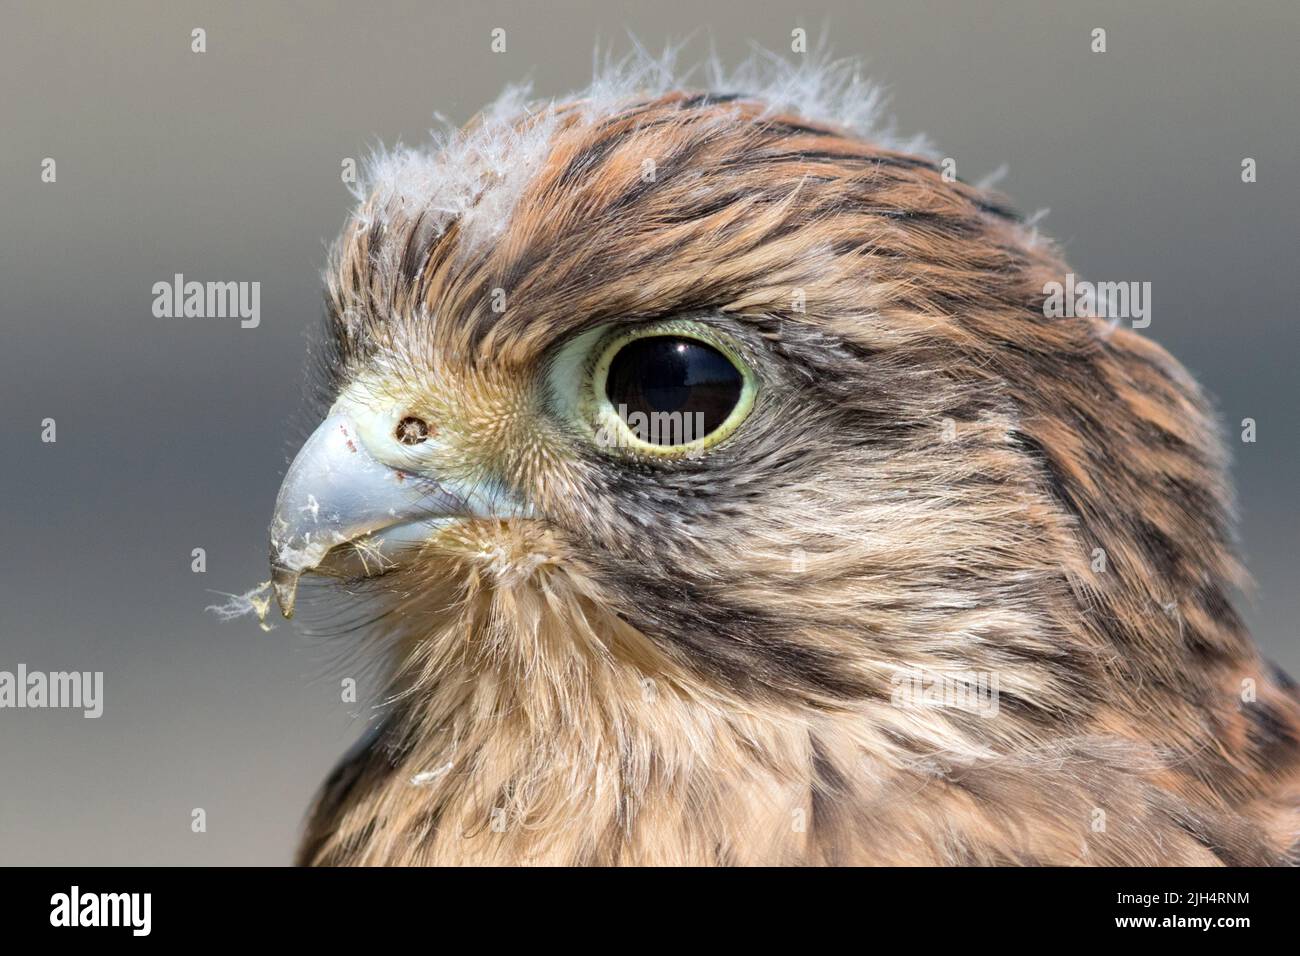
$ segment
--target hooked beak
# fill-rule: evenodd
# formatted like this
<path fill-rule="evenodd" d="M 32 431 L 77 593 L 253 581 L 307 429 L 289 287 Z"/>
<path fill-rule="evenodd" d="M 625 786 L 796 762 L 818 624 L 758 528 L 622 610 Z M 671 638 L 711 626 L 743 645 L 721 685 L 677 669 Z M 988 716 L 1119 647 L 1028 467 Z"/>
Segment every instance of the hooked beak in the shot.
<path fill-rule="evenodd" d="M 494 516 L 490 506 L 503 504 L 499 498 L 489 500 L 479 492 L 461 494 L 426 476 L 378 462 L 364 443 L 352 416 L 335 408 L 308 439 L 290 465 L 278 495 L 270 531 L 271 583 L 284 618 L 293 616 L 298 581 L 301 575 L 320 566 L 330 550 L 385 530 L 390 544 L 416 544 L 447 519 Z"/>

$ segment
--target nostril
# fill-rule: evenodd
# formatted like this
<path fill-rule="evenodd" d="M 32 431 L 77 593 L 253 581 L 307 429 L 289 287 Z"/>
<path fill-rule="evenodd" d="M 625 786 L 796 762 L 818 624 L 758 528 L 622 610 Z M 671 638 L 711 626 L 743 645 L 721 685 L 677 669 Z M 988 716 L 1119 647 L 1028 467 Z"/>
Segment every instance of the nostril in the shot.
<path fill-rule="evenodd" d="M 398 423 L 395 434 L 398 441 L 406 445 L 415 445 L 426 441 L 429 436 L 430 430 L 426 422 L 418 417 L 407 416 Z"/>

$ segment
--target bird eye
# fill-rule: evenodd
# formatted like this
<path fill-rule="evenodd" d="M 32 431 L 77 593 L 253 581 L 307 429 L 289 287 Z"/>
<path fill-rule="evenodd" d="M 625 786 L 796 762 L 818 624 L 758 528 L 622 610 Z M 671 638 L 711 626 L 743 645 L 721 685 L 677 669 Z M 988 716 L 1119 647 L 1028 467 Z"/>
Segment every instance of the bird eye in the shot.
<path fill-rule="evenodd" d="M 611 405 L 629 427 L 641 426 L 639 438 L 652 444 L 666 446 L 681 445 L 708 436 L 720 427 L 740 401 L 744 378 L 734 364 L 715 348 L 703 342 L 676 336 L 658 336 L 635 340 L 620 347 L 611 359 L 605 380 L 605 393 Z M 656 419 L 660 428 L 648 428 Z"/>
<path fill-rule="evenodd" d="M 397 424 L 395 435 L 398 441 L 406 445 L 415 445 L 425 442 L 429 435 L 429 427 L 424 420 L 408 415 Z"/>
<path fill-rule="evenodd" d="M 684 320 L 672 321 L 620 331 L 598 333 L 591 345 L 579 343 L 578 348 L 586 354 L 586 397 L 580 400 L 581 412 L 592 425 L 598 445 L 646 455 L 680 457 L 709 448 L 731 435 L 752 409 L 757 382 L 729 341 L 703 323 Z"/>

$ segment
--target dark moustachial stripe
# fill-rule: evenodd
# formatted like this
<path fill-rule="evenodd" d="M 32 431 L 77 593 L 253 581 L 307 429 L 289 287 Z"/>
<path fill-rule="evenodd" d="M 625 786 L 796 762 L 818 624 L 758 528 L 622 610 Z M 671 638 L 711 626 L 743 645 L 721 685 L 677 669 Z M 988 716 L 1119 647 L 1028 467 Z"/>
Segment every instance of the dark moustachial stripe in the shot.
<path fill-rule="evenodd" d="M 783 688 L 810 694 L 848 700 L 879 695 L 880 691 L 854 675 L 834 653 L 801 643 L 789 635 L 794 623 L 780 608 L 745 606 L 730 600 L 721 589 L 700 587 L 665 579 L 642 568 L 621 563 L 611 592 L 631 596 L 621 615 L 644 634 L 666 645 L 675 645 L 690 652 L 687 659 L 693 666 L 700 666 L 745 694 Z"/>

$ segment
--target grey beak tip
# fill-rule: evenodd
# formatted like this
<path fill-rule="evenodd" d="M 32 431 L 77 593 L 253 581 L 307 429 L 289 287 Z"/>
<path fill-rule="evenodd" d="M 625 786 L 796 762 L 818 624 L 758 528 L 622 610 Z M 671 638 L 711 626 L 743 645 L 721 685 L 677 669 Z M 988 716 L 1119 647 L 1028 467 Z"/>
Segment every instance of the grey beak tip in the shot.
<path fill-rule="evenodd" d="M 276 599 L 282 615 L 286 619 L 292 619 L 294 612 L 298 581 L 301 575 L 301 571 L 295 571 L 273 562 L 271 580 Z"/>

